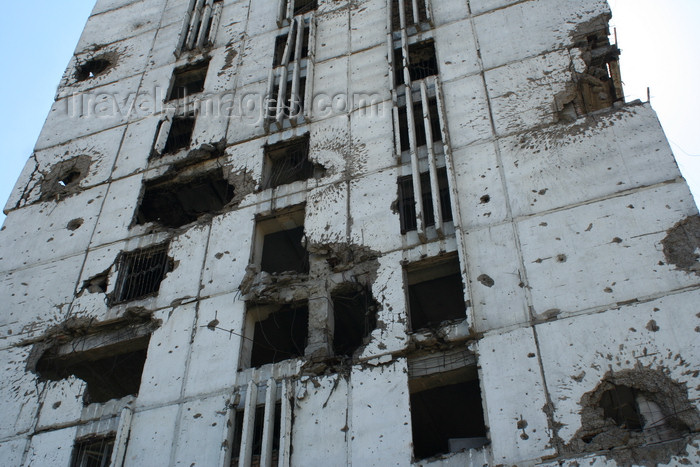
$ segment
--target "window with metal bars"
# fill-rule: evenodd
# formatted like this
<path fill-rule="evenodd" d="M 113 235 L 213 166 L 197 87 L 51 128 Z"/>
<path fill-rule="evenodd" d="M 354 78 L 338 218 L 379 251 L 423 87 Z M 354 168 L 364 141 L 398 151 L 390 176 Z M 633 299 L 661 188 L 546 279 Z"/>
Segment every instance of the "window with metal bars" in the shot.
<path fill-rule="evenodd" d="M 163 151 L 164 154 L 174 153 L 182 149 L 188 148 L 190 144 L 196 121 L 194 113 L 184 116 L 174 116 Z"/>
<path fill-rule="evenodd" d="M 417 229 L 416 215 L 412 176 L 400 177 L 398 181 L 399 189 L 399 201 L 398 205 L 401 225 L 401 233 L 405 233 Z M 425 227 L 435 225 L 432 195 L 429 172 L 421 173 L 421 185 Z M 442 168 L 438 170 L 439 199 L 442 212 L 443 221 L 450 221 L 453 219 L 452 215 L 449 190 L 446 169 Z"/>
<path fill-rule="evenodd" d="M 293 1 L 294 5 L 293 6 L 293 15 L 298 15 L 307 13 L 312 11 L 317 8 L 317 0 L 286 0 L 289 1 Z"/>
<path fill-rule="evenodd" d="M 276 38 L 273 65 L 275 67 L 282 65 L 284 53 L 288 40 L 288 34 L 282 34 Z M 303 32 L 300 59 L 308 58 L 309 46 L 308 48 L 309 40 L 310 28 L 306 25 Z M 295 43 L 296 34 L 294 36 L 290 42 L 290 49 L 289 62 L 293 62 L 296 58 L 295 54 L 296 50 Z"/>
<path fill-rule="evenodd" d="M 192 64 L 181 67 L 175 69 L 173 76 L 171 89 L 168 100 L 182 99 L 193 94 L 203 92 L 210 60 L 206 59 Z"/>
<path fill-rule="evenodd" d="M 414 124 L 416 141 L 415 142 L 417 148 L 426 145 L 426 136 L 423 113 L 422 102 L 419 100 L 413 103 Z M 442 141 L 442 133 L 440 125 L 437 102 L 435 98 L 428 99 L 428 111 L 430 119 L 430 124 L 433 142 Z M 409 130 L 408 125 L 407 110 L 405 105 L 398 108 L 399 124 L 399 131 L 400 147 L 401 151 L 406 151 L 410 149 Z"/>
<path fill-rule="evenodd" d="M 399 0 L 392 0 L 392 31 L 401 31 Z M 413 13 L 414 11 L 412 0 L 404 0 L 404 13 L 406 25 L 407 27 L 416 23 Z M 428 22 L 426 6 L 426 0 L 416 0 L 418 17 L 418 23 Z"/>
<path fill-rule="evenodd" d="M 222 8 L 223 0 L 192 0 L 192 9 L 186 18 L 185 25 L 185 33 L 181 50 L 192 50 L 207 47 L 213 43 L 215 31 L 215 27 L 218 23 Z"/>
<path fill-rule="evenodd" d="M 71 467 L 108 467 L 110 463 L 115 441 L 115 433 L 102 436 L 95 436 L 76 441 L 74 445 L 71 463 Z"/>
<path fill-rule="evenodd" d="M 282 107 L 283 118 L 288 119 L 298 117 L 303 113 L 305 98 L 306 77 L 300 77 L 299 82 L 299 88 L 296 94 L 292 93 L 293 82 L 291 78 L 286 82 L 285 97 Z M 279 98 L 279 83 L 276 83 L 273 88 L 273 94 L 268 103 L 269 120 L 276 120 L 277 102 Z"/>
<path fill-rule="evenodd" d="M 314 165 L 308 160 L 309 146 L 309 134 L 304 135 L 304 136 L 265 147 L 265 175 L 264 188 L 271 188 L 310 178 L 314 175 Z"/>
<path fill-rule="evenodd" d="M 408 45 L 408 67 L 410 78 L 412 82 L 431 76 L 438 74 L 438 66 L 434 43 L 431 39 Z M 394 71 L 395 87 L 404 84 L 403 53 L 401 47 L 394 50 Z"/>
<path fill-rule="evenodd" d="M 265 405 L 260 405 L 255 408 L 255 418 L 253 426 L 252 455 L 250 467 L 260 467 L 264 426 L 264 419 Z M 238 467 L 239 463 L 239 457 L 242 441 L 242 435 L 245 412 L 244 409 L 236 409 L 235 422 L 231 467 Z M 272 446 L 271 465 L 276 467 L 279 457 L 279 448 L 281 421 L 281 403 L 277 402 L 274 407 L 274 425 L 273 429 Z"/>
<path fill-rule="evenodd" d="M 166 243 L 151 247 L 128 252 L 123 252 L 120 256 L 117 267 L 119 272 L 116 289 L 114 295 L 113 305 L 156 294 L 159 290 L 162 281 L 167 273 L 171 271 L 173 267 L 171 259 L 167 255 L 169 243 Z"/>

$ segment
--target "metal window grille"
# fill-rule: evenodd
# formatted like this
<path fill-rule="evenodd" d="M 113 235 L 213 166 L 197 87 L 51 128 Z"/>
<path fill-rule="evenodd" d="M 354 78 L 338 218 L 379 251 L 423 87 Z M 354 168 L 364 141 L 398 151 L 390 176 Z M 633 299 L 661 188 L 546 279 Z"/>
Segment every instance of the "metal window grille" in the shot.
<path fill-rule="evenodd" d="M 223 0 L 192 0 L 191 8 L 185 17 L 179 50 L 184 51 L 206 48 L 213 44 L 220 19 L 221 12 L 223 8 Z"/>
<path fill-rule="evenodd" d="M 92 437 L 77 441 L 74 446 L 71 467 L 108 467 L 111 461 L 111 457 L 115 442 L 115 434 L 108 434 L 110 435 Z"/>
<path fill-rule="evenodd" d="M 399 178 L 399 211 L 401 226 L 401 232 L 404 233 L 417 229 L 417 223 L 412 175 Z M 421 185 L 425 226 L 431 226 L 435 225 L 435 219 L 433 205 L 433 201 L 429 173 L 421 173 Z M 447 180 L 447 175 L 445 167 L 437 170 L 438 175 L 439 193 L 438 193 L 440 205 L 442 211 L 443 221 L 450 221 L 453 219 L 452 215 L 449 188 Z"/>
<path fill-rule="evenodd" d="M 313 176 L 314 169 L 313 164 L 308 160 L 309 146 L 309 138 L 308 134 L 301 138 L 267 147 L 265 151 L 266 157 L 265 161 L 268 166 L 268 170 L 266 180 L 264 184 L 264 188 L 272 188 L 297 181 L 307 179 Z"/>
<path fill-rule="evenodd" d="M 116 300 L 113 304 L 120 303 L 147 296 L 158 292 L 162 280 L 171 269 L 171 264 L 167 254 L 169 244 L 165 243 L 156 246 L 122 254 L 118 262 L 119 276 L 115 293 Z"/>
<path fill-rule="evenodd" d="M 400 3 L 400 0 L 392 0 L 392 31 L 399 31 L 402 29 L 400 20 L 401 4 L 402 2 L 406 27 L 415 24 L 428 22 L 428 17 L 426 3 L 427 0 L 404 0 Z M 416 8 L 417 16 L 414 15 L 414 8 Z"/>
<path fill-rule="evenodd" d="M 289 0 L 293 2 L 293 14 L 294 16 L 307 13 L 316 9 L 317 7 L 317 0 Z"/>
<path fill-rule="evenodd" d="M 204 60 L 193 64 L 181 67 L 175 69 L 173 78 L 173 82 L 170 94 L 168 100 L 182 99 L 187 96 L 201 92 L 204 90 L 205 81 L 210 60 Z"/>
<path fill-rule="evenodd" d="M 415 81 L 423 79 L 429 76 L 433 76 L 438 74 L 438 66 L 433 39 L 420 42 L 408 45 L 408 55 L 407 60 L 409 73 L 411 81 Z M 396 87 L 404 83 L 403 54 L 401 47 L 394 50 L 394 62 L 395 66 L 394 71 L 395 83 Z"/>
<path fill-rule="evenodd" d="M 427 138 L 425 129 L 423 112 L 421 102 L 419 101 L 413 103 L 414 128 L 416 129 L 416 135 L 415 147 L 425 146 Z M 431 133 L 433 142 L 442 141 L 442 135 L 438 111 L 437 102 L 434 98 L 429 100 L 428 104 L 428 108 L 430 119 Z M 409 133 L 406 106 L 399 107 L 399 125 L 400 147 L 401 151 L 406 151 L 410 149 Z"/>

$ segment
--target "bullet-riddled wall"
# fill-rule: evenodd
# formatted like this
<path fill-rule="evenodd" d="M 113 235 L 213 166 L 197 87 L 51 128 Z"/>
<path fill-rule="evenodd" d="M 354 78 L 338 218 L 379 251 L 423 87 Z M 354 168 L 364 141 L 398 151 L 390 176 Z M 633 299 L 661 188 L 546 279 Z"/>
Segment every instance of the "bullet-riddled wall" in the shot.
<path fill-rule="evenodd" d="M 0 457 L 6 465 L 82 465 L 91 456 L 115 466 L 385 465 L 669 465 L 698 463 L 698 357 L 698 255 L 700 224 L 697 209 L 650 104 L 624 101 L 616 44 L 607 36 L 610 11 L 605 1 L 529 0 L 98 0 L 60 84 L 42 133 L 6 205 L 0 244 L 2 311 L 0 315 Z"/>

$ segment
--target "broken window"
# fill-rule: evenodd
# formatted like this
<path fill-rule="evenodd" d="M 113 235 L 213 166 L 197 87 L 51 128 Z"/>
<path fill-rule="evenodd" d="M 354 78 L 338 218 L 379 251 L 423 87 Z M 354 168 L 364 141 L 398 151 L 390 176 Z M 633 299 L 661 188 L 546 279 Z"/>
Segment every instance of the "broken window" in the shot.
<path fill-rule="evenodd" d="M 366 344 L 372 330 L 376 329 L 377 319 L 377 303 L 373 299 L 369 289 L 358 284 L 348 284 L 335 290 L 334 290 L 331 297 L 333 306 L 334 326 L 333 342 L 334 354 L 343 356 L 352 357 L 354 352 L 361 346 Z"/>
<path fill-rule="evenodd" d="M 115 433 L 102 436 L 93 436 L 76 441 L 73 450 L 70 467 L 108 467 L 110 464 L 111 457 L 115 442 Z"/>
<path fill-rule="evenodd" d="M 190 144 L 196 121 L 195 115 L 193 113 L 185 116 L 174 116 L 163 151 L 164 154 L 170 153 L 174 153 L 182 149 L 188 148 Z"/>
<path fill-rule="evenodd" d="M 122 252 L 117 262 L 118 277 L 111 305 L 125 302 L 157 294 L 161 283 L 167 273 L 173 269 L 172 261 L 167 255 L 169 243 L 162 244 L 129 252 Z"/>
<path fill-rule="evenodd" d="M 36 364 L 36 370 L 42 379 L 59 380 L 74 376 L 86 382 L 86 389 L 83 396 L 85 405 L 92 403 L 103 403 L 113 399 L 120 399 L 129 395 L 136 395 L 139 390 L 151 332 L 153 328 L 153 323 L 125 325 L 121 323 L 117 326 L 112 326 L 110 330 L 88 333 L 51 348 L 44 353 Z"/>
<path fill-rule="evenodd" d="M 415 81 L 438 74 L 438 68 L 434 44 L 432 39 L 408 45 L 408 68 L 411 81 Z M 404 74 L 402 52 L 401 48 L 394 49 L 394 71 L 395 85 L 398 86 L 404 83 Z"/>
<path fill-rule="evenodd" d="M 284 92 L 284 98 L 278 104 L 279 98 L 279 85 L 277 82 L 273 89 L 273 93 L 269 102 L 269 116 L 272 121 L 277 120 L 279 110 L 283 119 L 288 119 L 300 117 L 303 113 L 305 98 L 305 94 L 306 78 L 302 76 L 299 80 L 299 85 L 296 93 L 293 92 L 293 79 L 288 79 Z"/>
<path fill-rule="evenodd" d="M 438 325 L 443 322 L 465 318 L 465 307 L 462 278 L 458 257 L 455 254 L 436 260 L 411 264 L 406 269 L 408 300 L 408 311 L 411 329 L 414 331 Z"/>
<path fill-rule="evenodd" d="M 413 182 L 412 175 L 400 177 L 398 181 L 399 189 L 399 201 L 398 206 L 401 225 L 401 233 L 406 233 L 417 229 L 417 225 L 415 201 Z M 425 227 L 435 225 L 435 217 L 434 212 L 431 186 L 429 172 L 421 173 L 421 187 Z M 452 221 L 452 215 L 446 169 L 442 168 L 437 170 L 439 190 L 439 200 L 443 218 L 443 221 Z"/>
<path fill-rule="evenodd" d="M 234 188 L 225 177 L 222 167 L 201 173 L 191 173 L 183 175 L 152 180 L 145 183 L 144 192 L 141 202 L 136 213 L 136 224 L 143 224 L 150 222 L 155 222 L 166 227 L 176 228 L 195 221 L 202 215 L 217 212 L 224 208 L 234 197 Z"/>
<path fill-rule="evenodd" d="M 286 46 L 287 46 L 289 33 L 281 35 L 276 38 L 273 66 L 276 67 L 284 64 L 283 59 Z M 307 24 L 304 27 L 302 41 L 300 58 L 303 59 L 308 57 L 309 33 L 310 29 Z M 289 62 L 293 62 L 296 58 L 295 54 L 296 50 L 295 43 L 295 36 L 293 36 L 289 42 L 290 46 Z M 290 27 L 290 33 L 294 32 Z"/>
<path fill-rule="evenodd" d="M 286 0 L 289 1 L 293 1 L 293 15 L 298 15 L 307 13 L 316 9 L 317 7 L 317 0 Z"/>
<path fill-rule="evenodd" d="M 296 272 L 306 274 L 309 270 L 309 256 L 305 246 L 304 228 L 303 224 L 304 218 L 304 209 L 293 208 L 292 209 L 279 212 L 270 217 L 258 220 L 257 227 L 259 235 L 256 247 L 259 251 L 261 270 L 270 273 Z"/>
<path fill-rule="evenodd" d="M 314 175 L 314 165 L 308 160 L 309 144 L 309 134 L 304 135 L 304 136 L 265 147 L 265 177 L 264 188 L 271 188 L 310 178 Z"/>
<path fill-rule="evenodd" d="M 427 139 L 425 128 L 422 102 L 419 100 L 413 103 L 413 111 L 415 134 L 415 144 L 416 148 L 426 145 Z M 428 99 L 428 109 L 432 138 L 432 143 L 437 142 L 442 140 L 442 134 L 440 124 L 437 102 L 435 98 Z M 406 106 L 404 105 L 398 108 L 399 124 L 399 131 L 401 151 L 406 151 L 410 149 L 410 144 L 407 111 Z"/>
<path fill-rule="evenodd" d="M 404 14 L 406 26 L 409 26 L 415 23 L 423 23 L 428 21 L 427 17 L 426 0 L 416 0 L 417 8 L 417 19 L 414 15 L 413 4 L 413 0 L 403 0 L 404 10 Z M 392 0 L 392 30 L 397 31 L 401 30 L 400 15 L 400 9 L 399 0 Z"/>
<path fill-rule="evenodd" d="M 191 50 L 199 48 L 204 48 L 213 44 L 223 5 L 223 0 L 205 0 L 193 2 L 193 8 L 185 18 L 183 40 L 181 50 Z"/>
<path fill-rule="evenodd" d="M 292 358 L 303 356 L 307 341 L 308 317 L 308 303 L 300 303 L 280 305 L 251 305 L 247 310 L 249 322 L 248 327 L 252 321 L 252 343 L 249 351 L 250 359 L 250 367 L 258 367 L 266 364 L 279 362 Z M 247 335 L 251 334 L 251 329 L 247 329 Z"/>
<path fill-rule="evenodd" d="M 171 89 L 168 100 L 181 99 L 193 94 L 203 92 L 209 64 L 208 59 L 193 64 L 177 68 L 174 72 Z"/>
<path fill-rule="evenodd" d="M 255 419 L 253 425 L 251 466 L 260 466 L 261 456 L 263 445 L 264 421 L 265 405 L 260 405 L 255 408 Z M 236 409 L 233 447 L 232 452 L 231 467 L 238 467 L 241 447 L 245 413 L 244 409 Z M 281 429 L 281 403 L 277 402 L 274 406 L 274 412 L 272 440 L 271 465 L 276 467 L 279 457 L 279 444 Z"/>
<path fill-rule="evenodd" d="M 409 360 L 409 386 L 414 459 L 424 459 L 436 455 L 483 447 L 487 442 L 479 379 L 475 362 L 472 356 L 460 351 Z"/>

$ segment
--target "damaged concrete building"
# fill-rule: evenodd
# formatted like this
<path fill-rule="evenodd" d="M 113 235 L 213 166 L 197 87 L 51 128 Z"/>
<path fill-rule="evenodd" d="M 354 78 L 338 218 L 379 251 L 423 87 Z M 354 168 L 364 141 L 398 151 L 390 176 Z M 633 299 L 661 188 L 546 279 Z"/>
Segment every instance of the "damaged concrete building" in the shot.
<path fill-rule="evenodd" d="M 0 464 L 11 466 L 529 466 L 700 465 L 698 332 L 700 217 L 650 104 L 624 101 L 615 40 L 610 38 L 608 4 L 597 0 L 98 0 L 61 82 L 46 124 L 4 210 L 7 216 L 0 238 L 2 309 L 0 316 Z"/>

